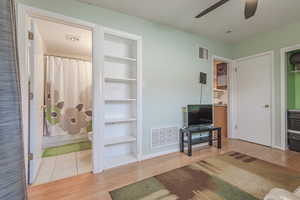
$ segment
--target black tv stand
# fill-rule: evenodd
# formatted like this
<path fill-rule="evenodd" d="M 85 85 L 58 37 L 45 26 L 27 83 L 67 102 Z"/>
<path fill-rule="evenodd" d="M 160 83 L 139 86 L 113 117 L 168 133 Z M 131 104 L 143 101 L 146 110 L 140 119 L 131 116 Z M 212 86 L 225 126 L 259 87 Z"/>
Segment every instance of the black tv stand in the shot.
<path fill-rule="evenodd" d="M 192 145 L 204 143 L 207 143 L 207 141 L 211 147 L 213 145 L 213 141 L 217 141 L 217 148 L 221 149 L 221 127 L 207 126 L 193 126 L 191 127 L 185 127 L 181 129 L 180 130 L 180 151 L 183 152 L 184 152 L 184 144 L 187 143 L 188 147 L 188 156 L 192 156 Z M 209 132 L 209 133 L 208 137 L 203 137 L 192 139 L 192 135 L 196 133 L 201 134 L 206 133 L 204 132 Z M 213 131 L 217 131 L 217 137 L 215 138 L 213 133 L 215 132 Z M 187 136 L 187 140 L 185 140 L 185 136 Z"/>

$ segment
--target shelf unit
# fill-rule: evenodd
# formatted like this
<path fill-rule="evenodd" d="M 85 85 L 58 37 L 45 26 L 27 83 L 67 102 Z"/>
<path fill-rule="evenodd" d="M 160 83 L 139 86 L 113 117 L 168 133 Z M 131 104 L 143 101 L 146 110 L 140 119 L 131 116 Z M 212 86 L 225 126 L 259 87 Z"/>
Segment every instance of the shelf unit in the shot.
<path fill-rule="evenodd" d="M 102 69 L 103 79 L 102 93 L 104 106 L 103 119 L 103 129 L 102 133 L 103 145 L 103 169 L 106 169 L 138 161 L 140 160 L 141 150 L 141 80 L 141 37 L 122 32 L 104 28 L 103 43 L 103 60 L 104 64 Z"/>

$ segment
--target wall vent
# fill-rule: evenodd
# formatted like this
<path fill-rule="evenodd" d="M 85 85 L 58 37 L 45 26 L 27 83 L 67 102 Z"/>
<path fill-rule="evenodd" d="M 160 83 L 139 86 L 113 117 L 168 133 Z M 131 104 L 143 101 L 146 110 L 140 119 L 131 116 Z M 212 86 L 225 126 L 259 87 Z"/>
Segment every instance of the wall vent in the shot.
<path fill-rule="evenodd" d="M 208 49 L 201 47 L 199 47 L 199 58 L 202 59 L 208 60 Z"/>
<path fill-rule="evenodd" d="M 151 130 L 151 148 L 155 148 L 167 146 L 171 145 L 178 144 L 179 140 L 179 128 L 175 126 L 171 127 L 155 128 L 153 128 Z"/>

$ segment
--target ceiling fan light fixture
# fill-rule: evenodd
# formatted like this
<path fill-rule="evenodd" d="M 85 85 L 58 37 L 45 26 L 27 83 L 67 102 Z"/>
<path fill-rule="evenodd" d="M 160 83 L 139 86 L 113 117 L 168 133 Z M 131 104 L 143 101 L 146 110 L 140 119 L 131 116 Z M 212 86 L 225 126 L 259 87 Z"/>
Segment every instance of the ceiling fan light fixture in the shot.
<path fill-rule="evenodd" d="M 74 42 L 79 42 L 80 40 L 80 36 L 73 35 L 71 34 L 67 34 L 66 36 L 66 40 L 68 40 Z"/>

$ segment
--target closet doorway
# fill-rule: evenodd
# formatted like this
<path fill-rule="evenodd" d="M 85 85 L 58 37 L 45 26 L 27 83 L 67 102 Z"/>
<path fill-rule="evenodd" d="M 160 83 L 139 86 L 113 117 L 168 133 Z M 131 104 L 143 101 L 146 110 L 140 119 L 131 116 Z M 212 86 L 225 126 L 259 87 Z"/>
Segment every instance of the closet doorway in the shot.
<path fill-rule="evenodd" d="M 92 171 L 92 122 L 93 108 L 92 101 L 93 97 L 92 80 L 92 31 L 86 29 L 44 19 L 31 18 L 31 31 L 29 34 L 30 45 L 29 50 L 30 55 L 29 60 L 30 81 L 29 126 L 29 151 L 31 156 L 29 163 L 29 182 L 36 185 L 69 177 L 74 176 Z"/>
<path fill-rule="evenodd" d="M 226 138 L 228 137 L 229 123 L 228 124 L 229 118 L 229 111 L 228 107 L 229 103 L 229 72 L 230 62 L 221 58 L 216 58 L 216 56 L 213 60 L 213 115 L 214 125 L 222 128 L 222 136 Z"/>

